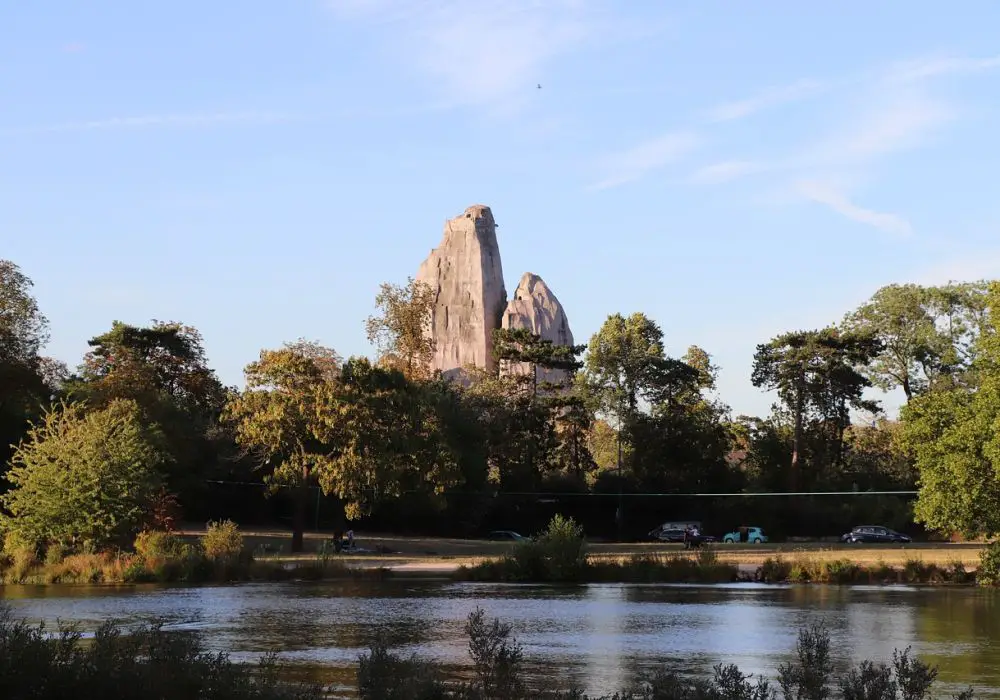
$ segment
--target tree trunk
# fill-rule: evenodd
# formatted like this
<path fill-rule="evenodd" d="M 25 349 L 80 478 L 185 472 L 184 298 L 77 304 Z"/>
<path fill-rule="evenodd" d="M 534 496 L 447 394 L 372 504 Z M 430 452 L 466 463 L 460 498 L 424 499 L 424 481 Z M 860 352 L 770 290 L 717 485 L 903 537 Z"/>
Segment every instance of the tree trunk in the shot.
<path fill-rule="evenodd" d="M 803 401 L 803 390 L 800 386 L 796 393 L 796 398 L 794 410 L 794 426 L 792 452 L 789 479 L 789 492 L 795 492 L 798 488 L 801 453 L 803 430 L 803 414 L 804 410 Z"/>
<path fill-rule="evenodd" d="M 293 531 L 291 549 L 291 553 L 301 553 L 304 549 L 304 532 L 306 524 L 308 504 L 309 486 L 309 468 L 304 466 L 302 472 L 300 483 L 296 489 L 293 519 Z"/>
<path fill-rule="evenodd" d="M 912 391 L 910 383 L 908 376 L 905 376 L 901 384 L 907 402 L 908 404 L 912 397 Z"/>

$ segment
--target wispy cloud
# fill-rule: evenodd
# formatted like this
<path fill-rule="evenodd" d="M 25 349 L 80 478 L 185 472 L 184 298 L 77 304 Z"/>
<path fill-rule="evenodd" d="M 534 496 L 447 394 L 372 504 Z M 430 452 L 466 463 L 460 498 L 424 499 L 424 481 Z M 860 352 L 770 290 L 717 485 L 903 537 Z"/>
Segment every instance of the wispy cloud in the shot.
<path fill-rule="evenodd" d="M 81 42 L 70 42 L 62 46 L 62 51 L 68 53 L 78 53 L 83 51 L 86 49 L 86 45 Z"/>
<path fill-rule="evenodd" d="M 85 121 L 68 122 L 45 125 L 17 127 L 0 131 L 0 135 L 10 136 L 65 132 L 128 129 L 161 128 L 203 128 L 228 125 L 262 125 L 292 121 L 299 118 L 291 114 L 264 112 L 225 112 L 217 113 L 167 114 L 109 118 Z"/>
<path fill-rule="evenodd" d="M 801 80 L 785 86 L 770 87 L 748 98 L 719 105 L 707 111 L 707 120 L 714 122 L 720 122 L 741 119 L 772 107 L 790 103 L 816 96 L 826 90 L 827 86 L 823 83 L 813 80 Z"/>
<path fill-rule="evenodd" d="M 863 207 L 853 202 L 842 192 L 831 185 L 813 181 L 803 181 L 796 184 L 796 189 L 800 195 L 809 200 L 827 206 L 832 210 L 851 220 L 868 225 L 888 233 L 904 237 L 912 234 L 912 226 L 906 219 L 893 214 L 881 212 Z"/>
<path fill-rule="evenodd" d="M 806 154 L 806 158 L 827 162 L 858 162 L 922 146 L 937 128 L 958 117 L 958 110 L 947 102 L 931 97 L 920 89 L 903 89 L 893 91 L 872 103 L 843 127 L 826 139 L 812 152 Z"/>
<path fill-rule="evenodd" d="M 760 162 L 735 160 L 722 162 L 702 167 L 691 176 L 691 182 L 697 184 L 719 184 L 731 181 L 748 175 L 765 171 L 774 167 Z"/>
<path fill-rule="evenodd" d="M 490 104 L 504 111 L 516 110 L 533 92 L 537 83 L 544 83 L 545 67 L 551 60 L 581 47 L 590 39 L 601 35 L 602 23 L 596 19 L 589 2 L 580 0 L 480 0 L 473 2 L 454 0 L 425 0 L 419 3 L 412 0 L 331 0 L 329 5 L 340 18 L 352 21 L 365 21 L 386 26 L 387 47 L 429 77 L 439 90 L 456 104 Z"/>
<path fill-rule="evenodd" d="M 892 65 L 887 72 L 887 76 L 890 80 L 901 81 L 914 81 L 955 74 L 967 74 L 1000 69 L 1000 55 L 980 58 L 942 55 L 936 55 L 900 62 Z"/>
<path fill-rule="evenodd" d="M 628 149 L 606 157 L 604 161 L 604 170 L 607 174 L 602 180 L 589 188 L 595 190 L 612 188 L 640 179 L 649 173 L 659 169 L 675 161 L 697 148 L 701 140 L 698 135 L 690 131 L 669 133 L 644 142 Z"/>

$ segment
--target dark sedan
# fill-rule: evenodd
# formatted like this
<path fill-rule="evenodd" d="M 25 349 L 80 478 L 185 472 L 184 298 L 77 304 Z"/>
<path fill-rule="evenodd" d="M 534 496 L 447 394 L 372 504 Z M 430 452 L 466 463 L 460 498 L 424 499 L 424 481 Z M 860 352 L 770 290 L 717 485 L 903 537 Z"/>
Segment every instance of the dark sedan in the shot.
<path fill-rule="evenodd" d="M 854 544 L 863 543 L 867 544 L 884 543 L 911 543 L 911 538 L 886 527 L 880 526 L 859 526 L 852 529 L 852 531 L 843 535 L 841 541 Z"/>

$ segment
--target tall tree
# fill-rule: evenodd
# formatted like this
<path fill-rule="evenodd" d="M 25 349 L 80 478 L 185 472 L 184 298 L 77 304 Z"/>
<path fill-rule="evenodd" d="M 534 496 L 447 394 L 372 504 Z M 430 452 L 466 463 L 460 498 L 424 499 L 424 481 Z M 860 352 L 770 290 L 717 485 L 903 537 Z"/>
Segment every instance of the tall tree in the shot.
<path fill-rule="evenodd" d="M 323 389 L 334 381 L 314 356 L 331 356 L 333 351 L 303 353 L 297 347 L 286 347 L 281 349 L 261 351 L 259 359 L 247 365 L 245 372 L 247 386 L 245 391 L 232 395 L 224 410 L 223 419 L 233 426 L 237 441 L 252 453 L 256 462 L 266 469 L 265 479 L 274 489 L 287 484 L 295 489 L 292 552 L 302 551 L 309 486 L 316 480 L 316 472 L 328 460 L 331 449 L 327 439 L 327 427 L 322 413 Z"/>
<path fill-rule="evenodd" d="M 527 365 L 527 375 L 532 396 L 537 398 L 539 386 L 539 369 L 543 370 L 545 377 L 552 376 L 559 377 L 562 381 L 554 383 L 563 385 L 558 387 L 544 386 L 554 382 L 543 382 L 542 389 L 564 388 L 571 383 L 573 375 L 583 365 L 577 358 L 586 349 L 586 345 L 569 346 L 556 344 L 524 328 L 512 329 L 501 329 L 493 330 L 493 353 L 501 369 L 513 369 L 520 365 Z"/>
<path fill-rule="evenodd" d="M 903 410 L 904 444 L 914 455 L 919 476 L 920 491 L 915 510 L 917 518 L 931 528 L 973 536 L 979 535 L 994 536 L 1000 533 L 1000 435 L 997 429 L 997 418 L 1000 414 L 1000 332 L 1000 283 L 992 283 L 983 315 L 989 324 L 969 349 L 975 360 L 974 369 L 978 376 L 976 387 L 958 385 L 913 399 Z"/>
<path fill-rule="evenodd" d="M 870 300 L 846 316 L 842 325 L 847 332 L 868 334 L 879 340 L 883 348 L 863 371 L 874 385 L 886 391 L 901 388 L 908 401 L 944 380 L 956 377 L 971 365 L 975 339 L 985 326 L 984 283 L 964 283 L 935 287 L 925 287 L 913 284 L 889 285 L 878 290 Z"/>
<path fill-rule="evenodd" d="M 660 383 L 656 381 L 663 368 L 664 355 L 662 331 L 657 324 L 638 311 L 626 318 L 620 314 L 612 314 L 590 340 L 585 362 L 585 383 L 595 405 L 605 416 L 612 418 L 618 439 L 617 464 L 621 472 L 624 448 L 623 439 L 628 431 L 627 424 L 638 412 L 640 401 L 649 399 Z"/>
<path fill-rule="evenodd" d="M 366 320 L 366 331 L 369 341 L 376 345 L 381 363 L 400 370 L 410 379 L 422 379 L 430 376 L 435 344 L 429 330 L 433 308 L 436 302 L 436 292 L 425 283 L 409 278 L 405 287 L 383 282 L 376 298 L 377 313 Z"/>
<path fill-rule="evenodd" d="M 819 330 L 786 333 L 758 346 L 753 360 L 752 379 L 754 386 L 777 391 L 780 400 L 789 410 L 794 420 L 790 474 L 790 489 L 797 489 L 802 454 L 805 422 L 811 415 L 829 421 L 837 431 L 838 444 L 850 421 L 850 409 L 878 411 L 877 404 L 863 399 L 863 392 L 872 383 L 856 369 L 868 364 L 881 348 L 879 341 L 867 335 L 843 333 L 833 327 Z"/>
<path fill-rule="evenodd" d="M 171 458 L 167 475 L 167 486 L 188 508 L 194 508 L 205 493 L 205 479 L 218 462 L 226 437 L 218 432 L 218 421 L 228 393 L 208 364 L 201 334 L 197 329 L 178 322 L 154 321 L 146 328 L 115 321 L 110 330 L 88 341 L 91 348 L 78 371 L 78 375 L 65 383 L 70 397 L 85 401 L 93 408 L 101 408 L 118 399 L 133 400 L 143 409 L 147 420 L 161 426 Z"/>
<path fill-rule="evenodd" d="M 38 415 L 41 403 L 47 403 L 49 392 L 41 375 L 42 358 L 38 355 L 48 339 L 48 322 L 42 314 L 32 293 L 33 282 L 12 262 L 0 259 L 0 474 L 4 470 L 11 455 L 11 446 L 17 443 L 26 432 L 30 420 Z"/>

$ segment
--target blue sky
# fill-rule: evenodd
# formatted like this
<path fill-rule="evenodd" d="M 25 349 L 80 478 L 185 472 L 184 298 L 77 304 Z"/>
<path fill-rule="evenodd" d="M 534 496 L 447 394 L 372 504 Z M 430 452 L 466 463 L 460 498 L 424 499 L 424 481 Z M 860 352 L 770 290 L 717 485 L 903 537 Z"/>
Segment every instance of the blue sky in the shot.
<path fill-rule="evenodd" d="M 53 328 L 48 353 L 73 365 L 111 321 L 181 320 L 201 329 L 212 364 L 226 383 L 242 384 L 242 367 L 264 349 L 302 336 L 333 346 L 343 355 L 371 353 L 362 327 L 381 281 L 405 282 L 440 238 L 443 222 L 475 202 L 494 210 L 509 292 L 525 270 L 540 274 L 565 304 L 575 336 L 585 342 L 609 313 L 643 311 L 661 324 L 671 355 L 700 344 L 721 367 L 720 393 L 738 413 L 766 413 L 772 399 L 749 385 L 753 348 L 779 332 L 834 323 L 885 283 L 1000 277 L 1000 131 L 996 128 L 1000 93 L 1000 6 L 993 2 L 761 3 L 712 2 L 317 0 L 143 3 L 63 2 L 0 4 L 0 256 L 14 260 L 35 280 L 37 297 Z"/>

